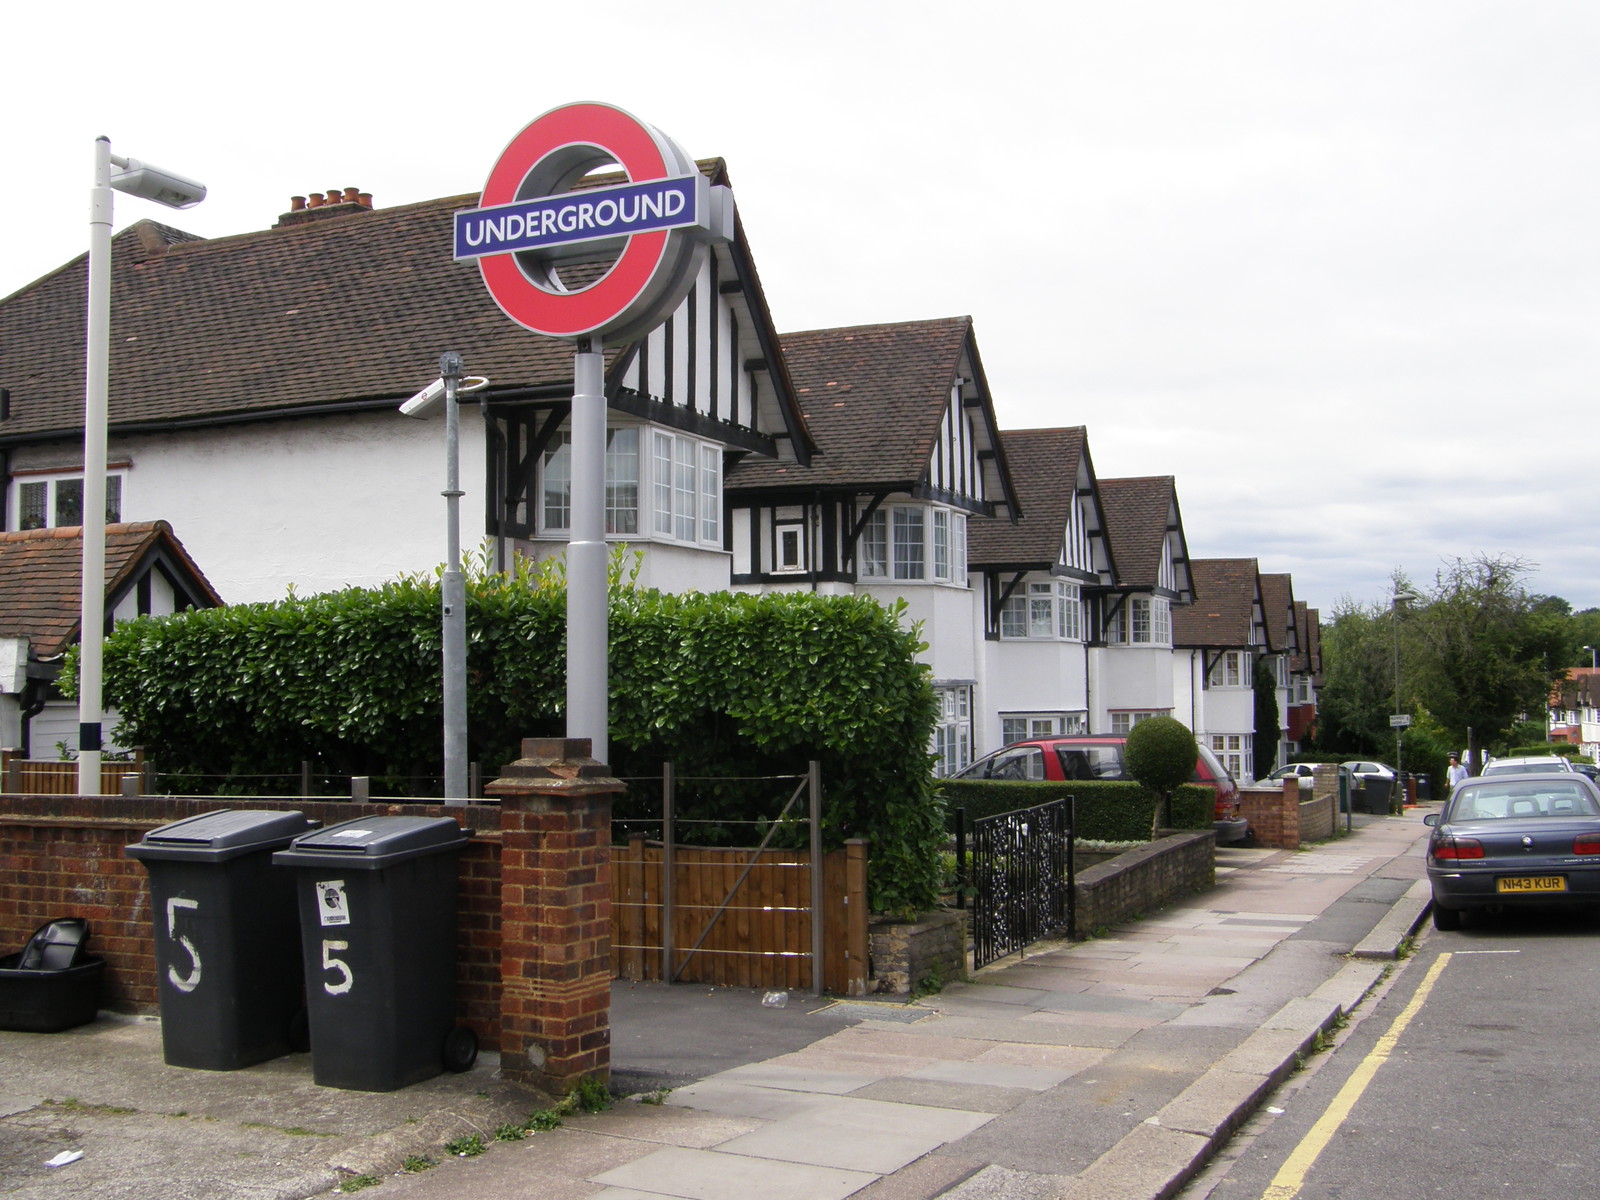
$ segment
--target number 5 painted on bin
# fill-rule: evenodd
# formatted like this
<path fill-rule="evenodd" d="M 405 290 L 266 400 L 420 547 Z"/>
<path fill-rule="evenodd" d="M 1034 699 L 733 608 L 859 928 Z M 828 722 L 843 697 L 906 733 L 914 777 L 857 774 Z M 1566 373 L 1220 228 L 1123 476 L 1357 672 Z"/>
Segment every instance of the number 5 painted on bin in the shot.
<path fill-rule="evenodd" d="M 349 943 L 345 941 L 324 939 L 322 943 L 322 959 L 324 970 L 337 970 L 343 976 L 339 983 L 324 981 L 323 985 L 326 992 L 331 995 L 341 995 L 349 992 L 353 985 L 353 976 L 347 963 L 341 959 L 333 957 L 332 951 L 343 951 L 349 949 Z"/>
<path fill-rule="evenodd" d="M 201 980 L 202 969 L 200 957 L 194 945 L 187 937 L 178 935 L 176 929 L 178 908 L 197 910 L 200 904 L 195 900 L 169 896 L 167 903 L 167 915 L 168 937 L 182 946 L 191 959 L 192 968 L 186 976 L 179 976 L 175 966 L 168 965 L 167 976 L 172 985 L 185 993 L 193 992 Z"/>

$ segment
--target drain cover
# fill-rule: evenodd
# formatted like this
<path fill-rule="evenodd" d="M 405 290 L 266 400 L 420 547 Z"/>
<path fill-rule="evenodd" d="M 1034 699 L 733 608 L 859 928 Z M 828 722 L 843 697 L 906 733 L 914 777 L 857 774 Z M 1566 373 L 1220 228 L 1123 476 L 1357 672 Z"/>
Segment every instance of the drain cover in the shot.
<path fill-rule="evenodd" d="M 853 1001 L 841 1001 L 816 1011 L 834 1017 L 840 1016 L 861 1020 L 883 1020 L 904 1023 L 912 1023 L 933 1015 L 932 1010 L 895 1003 L 884 1003 Z"/>

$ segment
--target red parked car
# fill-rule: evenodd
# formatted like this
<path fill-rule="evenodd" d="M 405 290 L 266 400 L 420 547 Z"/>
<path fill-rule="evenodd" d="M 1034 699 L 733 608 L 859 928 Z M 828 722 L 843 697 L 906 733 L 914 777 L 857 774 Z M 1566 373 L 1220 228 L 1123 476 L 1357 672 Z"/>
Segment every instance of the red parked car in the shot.
<path fill-rule="evenodd" d="M 1030 739 L 1013 743 L 971 764 L 953 777 L 959 779 L 981 779 L 1053 781 L 1130 779 L 1123 764 L 1124 737 L 1109 735 L 1077 735 Z M 1208 747 L 1200 744 L 1192 783 L 1216 789 L 1214 823 L 1219 843 L 1244 841 L 1250 836 L 1248 822 L 1241 816 L 1237 783 Z"/>

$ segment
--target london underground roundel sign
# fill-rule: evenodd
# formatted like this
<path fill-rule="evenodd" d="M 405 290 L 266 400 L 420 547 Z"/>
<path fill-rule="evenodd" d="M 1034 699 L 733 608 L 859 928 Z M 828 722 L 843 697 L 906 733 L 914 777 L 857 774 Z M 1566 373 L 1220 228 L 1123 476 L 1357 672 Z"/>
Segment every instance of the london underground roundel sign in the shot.
<path fill-rule="evenodd" d="M 455 213 L 454 254 L 457 260 L 476 260 L 492 297 L 511 319 L 536 332 L 571 340 L 597 335 L 610 345 L 632 340 L 663 322 L 679 304 L 702 264 L 708 239 L 726 237 L 730 207 L 725 188 L 713 188 L 673 140 L 616 107 L 598 103 L 580 103 L 557 108 L 534 120 L 513 139 L 493 166 L 478 208 Z M 593 170 L 615 165 L 627 181 L 604 187 L 578 186 Z M 561 268 L 582 262 L 584 279 L 598 271 L 598 278 L 575 287 L 561 279 Z"/>

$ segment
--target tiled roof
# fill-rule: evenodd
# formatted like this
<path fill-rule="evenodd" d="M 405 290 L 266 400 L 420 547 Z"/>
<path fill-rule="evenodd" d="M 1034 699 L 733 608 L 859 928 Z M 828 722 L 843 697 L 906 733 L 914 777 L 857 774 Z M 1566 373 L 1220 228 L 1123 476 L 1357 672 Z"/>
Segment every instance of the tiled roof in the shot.
<path fill-rule="evenodd" d="M 1294 604 L 1292 589 L 1292 577 L 1287 574 L 1261 574 L 1260 581 L 1264 619 L 1267 637 L 1267 648 L 1274 653 L 1286 653 L 1292 650 L 1296 641 L 1293 628 Z"/>
<path fill-rule="evenodd" d="M 79 633 L 83 543 L 80 526 L 0 533 L 0 637 L 28 637 L 33 659 L 49 659 L 59 654 L 75 641 Z M 107 604 L 132 584 L 139 571 L 158 553 L 163 553 L 190 578 L 184 582 L 213 605 L 222 603 L 220 598 L 184 550 L 166 521 L 107 525 L 105 567 Z"/>
<path fill-rule="evenodd" d="M 1174 646 L 1244 649 L 1249 646 L 1254 616 L 1254 605 L 1259 593 L 1257 560 L 1251 559 L 1197 559 L 1190 562 L 1195 594 L 1195 603 L 1173 609 L 1172 616 Z"/>
<path fill-rule="evenodd" d="M 1087 455 L 1086 430 L 1082 426 L 1069 428 L 1002 431 L 1000 436 L 1023 515 L 1017 522 L 990 521 L 972 522 L 968 528 L 968 560 L 973 567 L 1022 567 L 1030 564 L 1045 570 L 1060 561 L 1064 534 L 1070 522 L 1081 460 Z"/>
<path fill-rule="evenodd" d="M 568 343 L 534 334 L 511 321 L 494 302 L 475 267 L 451 260 L 452 213 L 477 203 L 475 193 L 380 209 L 352 206 L 336 215 L 230 237 L 200 240 L 145 220 L 114 238 L 110 364 L 110 419 L 113 430 L 174 421 L 202 422 L 398 400 L 434 378 L 442 351 L 460 351 L 468 372 L 490 378 L 489 396 L 529 389 L 571 389 L 573 351 Z M 83 428 L 85 254 L 0 302 L 0 385 L 11 391 L 11 417 L 0 426 L 0 442 Z M 747 279 L 745 299 L 770 330 L 770 319 L 755 279 Z M 727 179 L 721 159 L 700 164 L 716 183 Z"/>
<path fill-rule="evenodd" d="M 781 335 L 782 350 L 804 419 L 820 452 L 807 470 L 762 460 L 745 460 L 728 477 L 729 488 L 773 488 L 791 486 L 874 489 L 896 485 L 903 489 L 924 481 L 971 333 L 970 317 L 814 330 Z"/>
<path fill-rule="evenodd" d="M 1115 559 L 1119 586 L 1146 589 L 1158 586 L 1169 524 L 1175 505 L 1175 482 L 1172 476 L 1099 479 L 1098 487 L 1107 533 Z"/>

